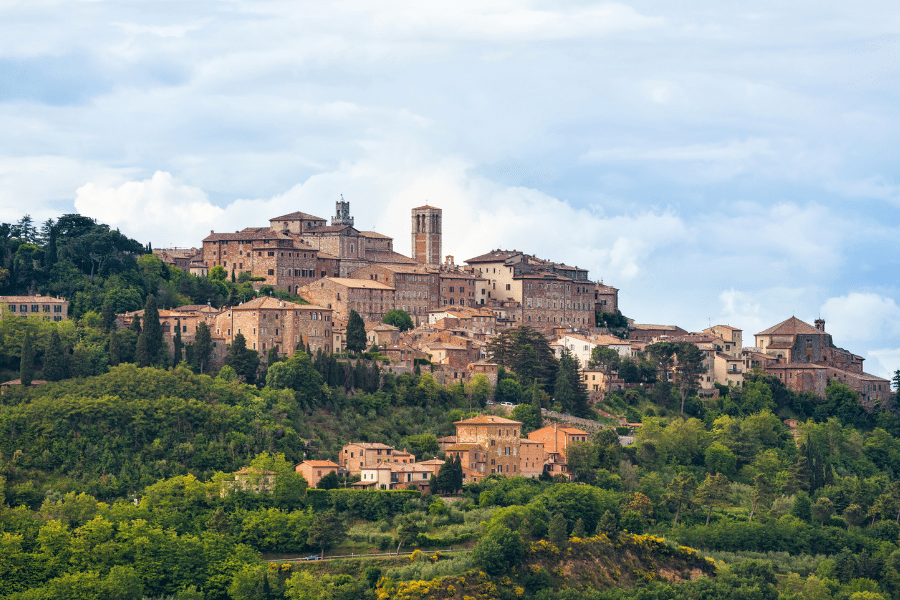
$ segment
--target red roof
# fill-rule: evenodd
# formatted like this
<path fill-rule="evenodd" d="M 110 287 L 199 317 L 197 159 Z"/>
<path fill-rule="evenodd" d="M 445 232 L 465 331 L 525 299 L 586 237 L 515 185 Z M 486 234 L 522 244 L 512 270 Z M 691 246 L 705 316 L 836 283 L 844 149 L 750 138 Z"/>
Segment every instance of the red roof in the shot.
<path fill-rule="evenodd" d="M 792 317 L 755 335 L 786 335 L 809 334 L 824 334 L 824 332 L 792 316 Z"/>

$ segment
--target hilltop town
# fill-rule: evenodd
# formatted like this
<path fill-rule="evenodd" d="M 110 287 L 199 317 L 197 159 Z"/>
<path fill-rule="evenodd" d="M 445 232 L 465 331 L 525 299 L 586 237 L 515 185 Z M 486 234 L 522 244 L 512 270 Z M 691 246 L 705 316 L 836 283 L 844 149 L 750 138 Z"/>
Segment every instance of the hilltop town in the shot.
<path fill-rule="evenodd" d="M 621 316 L 617 288 L 589 278 L 588 270 L 532 255 L 525 251 L 495 249 L 456 264 L 452 256 L 442 257 L 442 210 L 426 204 L 411 210 L 411 258 L 394 251 L 393 239 L 380 233 L 355 229 L 349 202 L 340 199 L 329 225 L 325 219 L 299 211 L 269 219 L 269 227 L 249 227 L 233 233 L 210 232 L 199 249 L 159 249 L 154 252 L 165 262 L 202 277 L 218 266 L 235 278 L 245 274 L 257 289 L 285 290 L 308 301 L 306 305 L 264 297 L 217 311 L 203 305 L 187 306 L 160 313 L 170 345 L 178 327 L 186 344 L 201 319 L 209 325 L 217 348 L 225 347 L 241 332 L 249 348 L 265 353 L 274 347 L 280 355 L 291 356 L 296 348 L 336 353 L 346 349 L 346 328 L 351 309 L 364 319 L 368 343 L 377 346 L 394 373 L 413 368 L 416 360 L 428 361 L 441 384 L 484 372 L 496 384 L 496 368 L 486 350 L 488 342 L 503 329 L 526 325 L 546 336 L 558 358 L 565 349 L 579 361 L 588 390 L 598 397 L 611 390 L 621 390 L 634 383 L 607 369 L 595 369 L 590 357 L 596 348 L 610 348 L 623 357 L 638 357 L 654 342 L 688 342 L 703 352 L 703 365 L 697 381 L 701 395 L 717 395 L 716 385 L 741 387 L 744 374 L 756 367 L 779 378 L 792 390 L 823 395 L 829 380 L 837 380 L 857 391 L 867 408 L 891 402 L 890 381 L 864 372 L 863 358 L 835 345 L 821 318 L 811 325 L 793 317 L 755 334 L 753 343 L 745 344 L 741 328 L 722 324 L 692 333 L 676 325 L 651 325 L 623 319 L 626 326 L 611 330 L 605 317 Z M 395 308 L 407 312 L 415 328 L 406 332 L 381 320 Z M 137 311 L 120 316 L 121 324 L 128 327 Z M 220 362 L 225 356 L 219 351 L 214 358 Z"/>

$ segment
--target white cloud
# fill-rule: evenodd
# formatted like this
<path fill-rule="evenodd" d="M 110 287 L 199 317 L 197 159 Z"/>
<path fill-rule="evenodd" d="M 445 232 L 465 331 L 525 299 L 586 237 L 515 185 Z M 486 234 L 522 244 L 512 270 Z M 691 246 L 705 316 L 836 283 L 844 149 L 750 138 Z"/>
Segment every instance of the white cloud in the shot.
<path fill-rule="evenodd" d="M 885 349 L 871 350 L 867 354 L 867 361 L 865 365 L 866 372 L 883 377 L 889 380 L 893 378 L 895 372 L 900 369 L 900 348 L 889 348 Z"/>
<path fill-rule="evenodd" d="M 88 183 L 77 189 L 75 205 L 79 212 L 115 227 L 120 227 L 127 234 L 143 242 L 152 241 L 157 247 L 180 241 L 195 245 L 205 236 L 204 230 L 221 221 L 224 213 L 222 209 L 211 204 L 205 192 L 199 188 L 178 182 L 169 173 L 158 171 L 151 178 L 140 181 L 132 181 L 124 183 L 118 187 L 107 187 L 93 183 Z"/>
<path fill-rule="evenodd" d="M 821 315 L 826 321 L 826 330 L 832 334 L 837 345 L 850 344 L 877 344 L 883 341 L 900 337 L 900 309 L 893 298 L 883 296 L 873 293 L 852 292 L 844 296 L 830 298 L 821 306 Z"/>

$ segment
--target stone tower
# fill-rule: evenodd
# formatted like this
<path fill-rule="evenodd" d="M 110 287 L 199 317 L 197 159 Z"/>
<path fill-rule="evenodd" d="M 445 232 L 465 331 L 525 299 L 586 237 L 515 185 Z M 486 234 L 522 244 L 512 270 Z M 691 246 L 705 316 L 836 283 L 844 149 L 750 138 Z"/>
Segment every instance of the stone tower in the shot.
<path fill-rule="evenodd" d="M 420 263 L 433 266 L 439 266 L 441 262 L 442 242 L 442 212 L 440 208 L 432 207 L 427 205 L 412 209 L 412 255 L 415 260 Z"/>
<path fill-rule="evenodd" d="M 332 217 L 331 224 L 332 226 L 337 225 L 346 225 L 353 226 L 354 220 L 350 215 L 349 208 L 349 202 L 344 200 L 341 194 L 341 200 L 336 202 L 336 215 Z"/>

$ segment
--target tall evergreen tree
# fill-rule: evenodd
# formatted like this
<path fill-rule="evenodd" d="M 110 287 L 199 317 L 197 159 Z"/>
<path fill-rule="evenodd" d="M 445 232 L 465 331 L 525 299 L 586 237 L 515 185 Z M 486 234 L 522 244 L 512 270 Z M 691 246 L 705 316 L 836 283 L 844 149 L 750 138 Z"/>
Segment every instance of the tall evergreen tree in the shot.
<path fill-rule="evenodd" d="M 191 368 L 195 370 L 195 363 L 196 359 L 195 354 L 195 348 L 194 344 L 189 343 L 184 346 L 185 354 L 184 359 Z"/>
<path fill-rule="evenodd" d="M 110 366 L 114 367 L 119 365 L 121 361 L 121 352 L 118 339 L 118 336 L 115 330 L 109 332 L 108 350 Z"/>
<path fill-rule="evenodd" d="M 34 351 L 32 347 L 32 341 L 30 332 L 26 332 L 21 349 L 20 370 L 20 381 L 23 386 L 27 387 L 31 386 L 34 376 Z"/>
<path fill-rule="evenodd" d="M 151 362 L 150 356 L 147 349 L 147 337 L 142 333 L 138 338 L 135 349 L 134 360 L 134 364 L 140 367 L 146 367 L 150 366 Z"/>
<path fill-rule="evenodd" d="M 348 351 L 355 352 L 363 352 L 366 348 L 366 338 L 365 325 L 363 319 L 356 311 L 351 308 L 346 329 L 346 343 Z"/>
<path fill-rule="evenodd" d="M 267 358 L 266 363 L 269 368 L 280 361 L 280 357 L 279 356 L 277 347 L 273 345 L 267 352 Z"/>
<path fill-rule="evenodd" d="M 67 372 L 66 350 L 63 346 L 57 329 L 55 328 L 51 331 L 49 343 L 44 355 L 43 374 L 44 379 L 51 381 L 59 381 L 66 378 Z"/>
<path fill-rule="evenodd" d="M 225 360 L 226 364 L 234 369 L 236 373 L 248 383 L 254 382 L 259 365 L 259 356 L 255 350 L 248 350 L 246 347 L 246 340 L 242 333 L 238 333 L 229 347 L 229 350 Z"/>
<path fill-rule="evenodd" d="M 182 340 L 180 327 L 176 324 L 176 330 L 173 341 L 173 366 L 177 366 L 182 360 Z"/>
<path fill-rule="evenodd" d="M 115 329 L 115 320 L 116 318 L 115 307 L 110 299 L 105 299 L 103 303 L 101 312 L 104 330 L 107 333 Z"/>
<path fill-rule="evenodd" d="M 548 535 L 549 539 L 555 546 L 561 550 L 565 549 L 568 538 L 568 524 L 566 519 L 562 512 L 556 512 L 553 516 L 550 521 L 548 528 Z"/>
<path fill-rule="evenodd" d="M 514 329 L 504 330 L 487 344 L 487 352 L 493 361 L 513 371 L 523 381 L 539 380 L 545 386 L 545 390 L 549 392 L 554 389 L 554 380 L 557 370 L 557 362 L 546 338 L 539 332 L 529 326 L 523 326 Z"/>
<path fill-rule="evenodd" d="M 141 319 L 139 315 L 134 315 L 131 323 L 129 329 L 139 334 L 142 330 L 141 323 Z"/>
<path fill-rule="evenodd" d="M 201 374 L 206 373 L 209 367 L 209 363 L 212 351 L 211 334 L 206 322 L 200 322 L 197 327 L 195 337 L 195 341 L 193 345 L 193 351 L 194 357 L 197 363 L 197 369 Z"/>
<path fill-rule="evenodd" d="M 563 349 L 558 368 L 554 390 L 555 401 L 562 406 L 564 412 L 584 417 L 588 412 L 588 397 L 587 390 L 576 359 L 567 349 Z"/>
<path fill-rule="evenodd" d="M 155 296 L 151 294 L 147 299 L 144 306 L 143 330 L 140 335 L 146 338 L 146 352 L 151 364 L 165 366 L 168 362 L 168 352 L 163 337 L 163 333 L 156 301 Z"/>
<path fill-rule="evenodd" d="M 894 372 L 892 380 L 893 387 L 895 388 L 895 394 L 896 398 L 895 401 L 900 405 L 900 368 Z"/>
<path fill-rule="evenodd" d="M 464 473 L 461 461 L 461 458 L 459 454 L 457 454 L 454 462 L 453 469 L 453 473 L 454 477 L 453 481 L 454 487 L 454 492 L 458 492 L 462 489 L 464 481 Z"/>

